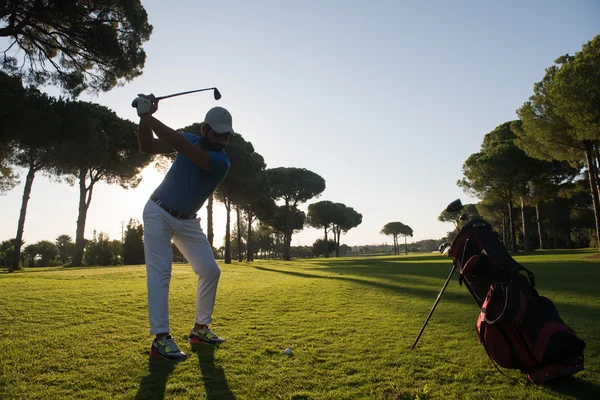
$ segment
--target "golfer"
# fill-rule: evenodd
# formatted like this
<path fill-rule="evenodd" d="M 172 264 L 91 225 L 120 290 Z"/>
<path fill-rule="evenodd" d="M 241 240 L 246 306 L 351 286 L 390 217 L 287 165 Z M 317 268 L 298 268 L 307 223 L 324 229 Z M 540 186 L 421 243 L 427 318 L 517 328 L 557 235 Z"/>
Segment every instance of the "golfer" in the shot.
<path fill-rule="evenodd" d="M 214 258 L 211 246 L 201 228 L 196 214 L 226 175 L 230 167 L 230 160 L 224 149 L 233 130 L 231 113 L 221 107 L 214 107 L 208 111 L 201 127 L 201 136 L 188 133 L 180 134 L 152 116 L 159 106 L 152 95 L 140 95 L 132 102 L 140 119 L 138 137 L 141 152 L 152 154 L 178 153 L 164 179 L 151 196 L 145 206 L 143 213 L 145 260 L 147 272 L 148 304 L 150 333 L 155 335 L 151 348 L 151 355 L 178 361 L 184 361 L 188 356 L 179 349 L 170 333 L 169 316 L 169 290 L 172 268 L 172 240 L 191 265 L 192 269 L 198 275 L 195 324 L 189 335 L 189 343 L 219 343 L 225 341 L 210 330 L 220 270 Z M 153 131 L 158 138 L 153 138 Z"/>

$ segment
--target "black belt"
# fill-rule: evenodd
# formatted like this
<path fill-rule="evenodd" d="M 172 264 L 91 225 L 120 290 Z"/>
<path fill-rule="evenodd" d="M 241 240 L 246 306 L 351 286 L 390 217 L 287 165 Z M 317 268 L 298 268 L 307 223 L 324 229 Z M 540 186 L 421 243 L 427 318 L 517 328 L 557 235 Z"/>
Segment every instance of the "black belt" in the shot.
<path fill-rule="evenodd" d="M 180 212 L 174 210 L 162 203 L 162 201 L 158 199 L 155 195 L 151 195 L 150 200 L 154 201 L 157 205 L 163 209 L 168 213 L 174 217 L 180 219 L 195 219 L 196 217 L 196 213 L 191 214 Z"/>

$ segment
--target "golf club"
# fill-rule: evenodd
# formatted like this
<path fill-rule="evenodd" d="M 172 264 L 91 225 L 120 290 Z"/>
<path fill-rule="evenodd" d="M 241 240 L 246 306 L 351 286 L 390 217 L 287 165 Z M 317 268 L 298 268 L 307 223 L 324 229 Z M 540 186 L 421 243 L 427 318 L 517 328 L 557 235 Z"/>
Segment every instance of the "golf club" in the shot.
<path fill-rule="evenodd" d="M 197 92 L 210 90 L 214 90 L 214 99 L 217 100 L 221 99 L 221 94 L 217 88 L 213 87 L 214 88 L 207 88 L 177 93 L 164 96 L 156 97 L 155 99 L 156 101 L 164 99 L 182 95 L 193 93 Z"/>

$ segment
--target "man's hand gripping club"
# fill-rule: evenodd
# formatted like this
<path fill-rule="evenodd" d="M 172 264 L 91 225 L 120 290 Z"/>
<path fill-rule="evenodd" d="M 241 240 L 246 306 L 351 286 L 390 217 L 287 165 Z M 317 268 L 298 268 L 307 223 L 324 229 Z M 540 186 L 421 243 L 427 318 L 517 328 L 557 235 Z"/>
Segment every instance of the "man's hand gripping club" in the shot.
<path fill-rule="evenodd" d="M 158 107 L 158 101 L 153 94 L 147 95 L 142 94 L 138 94 L 138 96 L 132 102 L 132 107 L 136 108 L 138 116 L 142 117 L 149 114 L 150 115 L 157 111 Z"/>

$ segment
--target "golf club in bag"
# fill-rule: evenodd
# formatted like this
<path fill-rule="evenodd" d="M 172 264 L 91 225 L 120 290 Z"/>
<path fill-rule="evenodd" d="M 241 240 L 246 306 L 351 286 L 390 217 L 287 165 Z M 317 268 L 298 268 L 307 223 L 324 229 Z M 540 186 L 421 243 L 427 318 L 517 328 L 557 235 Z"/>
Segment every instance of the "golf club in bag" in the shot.
<path fill-rule="evenodd" d="M 440 246 L 440 253 L 446 252 L 453 262 L 453 267 L 412 347 L 414 349 L 455 271 L 459 271 L 459 285 L 464 285 L 473 297 L 481 311 L 477 320 L 476 328 L 478 338 L 492 362 L 505 368 L 517 369 L 526 374 L 529 381 L 536 383 L 573 374 L 584 369 L 584 359 L 583 352 L 586 345 L 569 326 L 564 323 L 552 301 L 538 294 L 535 288 L 534 274 L 512 258 L 489 223 L 482 219 L 472 219 L 464 212 L 459 219 L 466 222 L 448 249 L 447 243 Z M 464 209 L 459 198 L 447 206 L 446 211 L 453 213 Z"/>

